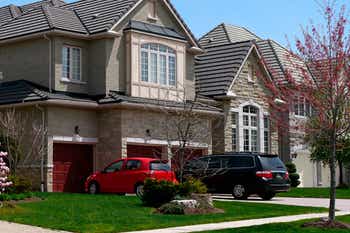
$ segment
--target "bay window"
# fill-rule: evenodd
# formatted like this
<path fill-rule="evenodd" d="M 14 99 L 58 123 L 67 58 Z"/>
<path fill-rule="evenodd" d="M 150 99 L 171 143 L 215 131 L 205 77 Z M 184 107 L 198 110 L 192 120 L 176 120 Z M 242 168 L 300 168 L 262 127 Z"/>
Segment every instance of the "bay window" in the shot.
<path fill-rule="evenodd" d="M 72 81 L 82 81 L 81 74 L 81 48 L 77 47 L 69 46 L 63 46 L 62 49 L 62 78 L 63 80 Z"/>
<path fill-rule="evenodd" d="M 237 151 L 238 147 L 237 143 L 238 135 L 238 127 L 237 129 L 238 123 L 238 113 L 234 112 L 231 114 L 232 120 L 231 119 L 232 129 L 232 151 Z"/>
<path fill-rule="evenodd" d="M 176 86 L 176 55 L 175 51 L 169 47 L 160 44 L 152 43 L 146 43 L 141 45 L 141 81 L 146 82 L 168 86 Z"/>
<path fill-rule="evenodd" d="M 270 153 L 270 118 L 269 120 L 268 116 L 264 116 L 264 152 L 266 153 Z"/>

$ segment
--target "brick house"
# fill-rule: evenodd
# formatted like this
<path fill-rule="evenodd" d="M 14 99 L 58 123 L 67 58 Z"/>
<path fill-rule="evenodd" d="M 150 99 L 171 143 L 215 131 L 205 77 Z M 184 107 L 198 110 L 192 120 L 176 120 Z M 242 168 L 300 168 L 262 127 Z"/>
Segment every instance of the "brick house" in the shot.
<path fill-rule="evenodd" d="M 68 4 L 60 0 L 46 0 L 23 6 L 12 5 L 0 8 L 0 69 L 1 73 L 0 96 L 1 109 L 13 107 L 38 111 L 38 117 L 42 116 L 47 128 L 47 152 L 45 156 L 44 182 L 46 191 L 67 192 L 80 191 L 84 178 L 93 171 L 99 170 L 117 158 L 140 155 L 153 156 L 169 159 L 169 152 L 179 143 L 175 140 L 170 142 L 166 134 L 159 125 L 164 119 L 164 108 L 180 112 L 183 104 L 192 103 L 203 123 L 202 128 L 211 127 L 212 119 L 221 114 L 221 109 L 201 103 L 195 103 L 195 79 L 193 70 L 195 56 L 204 52 L 182 19 L 168 0 L 83 0 Z M 191 147 L 198 155 L 212 153 L 212 137 L 210 133 L 190 142 Z M 35 185 L 40 186 L 40 169 L 36 166 L 24 167 L 23 172 L 31 171 L 31 176 Z"/>
<path fill-rule="evenodd" d="M 290 109 L 289 114 L 285 117 L 288 127 L 279 130 L 279 132 L 274 132 L 271 127 L 272 121 L 269 117 L 269 108 L 265 98 L 269 92 L 261 78 L 254 77 L 257 73 L 262 74 L 264 79 L 269 79 L 277 84 L 285 81 L 285 70 L 292 66 L 288 57 L 288 50 L 273 40 L 264 40 L 245 28 L 228 24 L 220 24 L 198 40 L 200 44 L 207 52 L 197 57 L 195 68 L 197 81 L 196 85 L 198 93 L 214 100 L 224 110 L 224 118 L 219 120 L 221 124 L 212 124 L 219 125 L 219 130 L 213 131 L 213 151 L 220 153 L 226 151 L 255 151 L 267 153 L 278 153 L 284 162 L 294 161 L 301 176 L 301 187 L 328 187 L 330 183 L 330 175 L 328 167 L 310 161 L 310 152 L 303 139 L 305 133 L 294 126 L 304 124 L 311 109 L 304 99 L 299 98 Z M 258 59 L 263 59 L 267 67 L 261 67 Z M 298 59 L 293 62 L 302 62 Z"/>

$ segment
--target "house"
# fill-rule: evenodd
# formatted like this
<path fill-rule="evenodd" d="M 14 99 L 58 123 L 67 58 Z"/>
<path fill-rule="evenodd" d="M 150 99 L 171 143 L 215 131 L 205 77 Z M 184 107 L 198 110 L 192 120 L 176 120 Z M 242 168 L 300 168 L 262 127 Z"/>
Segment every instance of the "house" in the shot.
<path fill-rule="evenodd" d="M 206 53 L 197 56 L 195 68 L 197 82 L 196 87 L 199 94 L 215 100 L 224 112 L 224 117 L 217 124 L 212 123 L 219 128 L 213 131 L 213 153 L 221 153 L 227 151 L 256 151 L 266 153 L 278 153 L 284 162 L 291 161 L 295 163 L 301 178 L 301 187 L 326 187 L 330 185 L 330 175 L 328 167 L 310 161 L 310 152 L 304 141 L 305 132 L 296 126 L 304 124 L 308 115 L 311 111 L 310 105 L 302 98 L 297 97 L 294 106 L 291 106 L 288 116 L 285 116 L 286 127 L 277 130 L 272 127 L 273 121 L 270 116 L 271 110 L 268 103 L 269 89 L 266 85 L 269 80 L 277 86 L 286 80 L 286 70 L 292 67 L 291 62 L 305 66 L 304 62 L 288 56 L 288 50 L 273 40 L 264 40 L 246 28 L 222 23 L 203 36 L 199 41 L 200 45 L 205 49 Z M 257 73 L 262 77 L 256 78 Z"/>
<path fill-rule="evenodd" d="M 161 126 L 166 120 L 165 111 L 181 112 L 184 106 L 190 104 L 202 120 L 201 128 L 211 128 L 212 120 L 222 114 L 219 108 L 195 101 L 195 78 L 193 70 L 195 57 L 204 51 L 169 0 L 82 0 L 67 4 L 61 0 L 46 0 L 23 6 L 12 5 L 0 8 L 0 69 L 1 73 L 0 96 L 0 109 L 15 108 L 37 112 L 37 118 L 43 120 L 47 129 L 45 161 L 42 175 L 38 164 L 24 166 L 22 173 L 30 177 L 37 187 L 42 181 L 46 191 L 63 192 L 81 192 L 84 179 L 94 171 L 103 169 L 110 162 L 118 158 L 138 156 L 156 156 L 166 160 L 180 142 L 173 138 L 169 139 L 169 133 Z M 211 131 L 207 129 L 207 133 L 190 142 L 191 150 L 200 155 L 212 152 L 212 138 Z M 176 134 L 173 129 L 170 134 Z"/>

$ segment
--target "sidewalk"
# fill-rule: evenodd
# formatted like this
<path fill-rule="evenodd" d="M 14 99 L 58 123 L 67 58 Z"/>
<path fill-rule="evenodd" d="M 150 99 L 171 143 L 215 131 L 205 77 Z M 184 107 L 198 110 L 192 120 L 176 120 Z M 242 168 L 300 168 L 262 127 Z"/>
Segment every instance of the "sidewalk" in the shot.
<path fill-rule="evenodd" d="M 14 223 L 4 222 L 6 221 L 0 221 L 0 232 L 3 233 L 70 233 L 68 232 L 51 230 L 33 226 L 26 225 Z"/>
<path fill-rule="evenodd" d="M 319 218 L 323 218 L 328 216 L 328 213 L 324 213 L 322 214 L 310 214 L 298 215 L 279 217 L 256 219 L 237 221 L 217 223 L 207 224 L 194 225 L 190 226 L 177 227 L 167 228 L 155 230 L 149 230 L 141 231 L 127 232 L 130 233 L 181 233 L 196 232 L 216 230 L 231 229 L 243 227 L 247 227 L 275 223 L 280 223 L 291 222 L 308 219 Z M 350 211 L 343 211 L 335 213 L 338 216 L 350 215 Z"/>

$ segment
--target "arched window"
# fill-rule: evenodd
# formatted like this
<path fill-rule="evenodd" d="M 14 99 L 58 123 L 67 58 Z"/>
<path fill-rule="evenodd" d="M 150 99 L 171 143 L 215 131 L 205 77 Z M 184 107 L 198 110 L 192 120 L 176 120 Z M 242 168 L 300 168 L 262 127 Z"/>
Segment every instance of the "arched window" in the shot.
<path fill-rule="evenodd" d="M 141 45 L 141 81 L 164 85 L 172 86 L 176 86 L 176 62 L 177 64 L 176 57 L 176 52 L 172 48 L 160 44 L 152 43 L 146 43 Z"/>
<path fill-rule="evenodd" d="M 247 106 L 243 107 L 243 147 L 244 151 L 248 151 L 255 152 L 259 151 L 259 118 L 258 116 L 259 112 L 258 108 L 248 105 L 250 106 Z"/>

